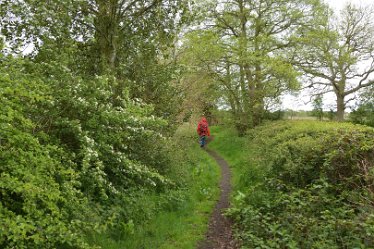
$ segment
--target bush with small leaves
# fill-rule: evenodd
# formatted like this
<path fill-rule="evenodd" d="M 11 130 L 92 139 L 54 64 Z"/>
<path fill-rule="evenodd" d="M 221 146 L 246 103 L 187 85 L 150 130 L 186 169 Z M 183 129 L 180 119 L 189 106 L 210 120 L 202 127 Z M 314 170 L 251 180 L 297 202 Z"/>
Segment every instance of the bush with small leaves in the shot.
<path fill-rule="evenodd" d="M 309 122 L 288 122 L 284 121 L 266 124 L 253 130 L 249 135 L 248 147 L 250 154 L 249 163 L 242 170 L 249 173 L 242 174 L 244 184 L 235 198 L 234 204 L 229 212 L 237 221 L 240 227 L 240 235 L 245 246 L 249 248 L 372 248 L 374 244 L 374 234 L 372 233 L 374 192 L 374 129 L 367 127 L 343 123 Z M 261 169 L 262 178 L 257 178 L 255 182 L 245 181 L 245 176 L 250 175 L 249 171 Z"/>

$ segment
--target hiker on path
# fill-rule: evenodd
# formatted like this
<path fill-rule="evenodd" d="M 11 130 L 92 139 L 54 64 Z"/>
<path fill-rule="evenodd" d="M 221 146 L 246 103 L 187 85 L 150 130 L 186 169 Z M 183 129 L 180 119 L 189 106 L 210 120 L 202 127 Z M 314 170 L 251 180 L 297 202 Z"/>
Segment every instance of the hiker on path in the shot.
<path fill-rule="evenodd" d="M 200 147 L 204 147 L 206 143 L 206 136 L 210 136 L 210 131 L 208 125 L 208 123 L 205 117 L 202 117 L 198 124 L 197 128 L 197 132 L 200 138 L 200 140 L 199 138 Z"/>

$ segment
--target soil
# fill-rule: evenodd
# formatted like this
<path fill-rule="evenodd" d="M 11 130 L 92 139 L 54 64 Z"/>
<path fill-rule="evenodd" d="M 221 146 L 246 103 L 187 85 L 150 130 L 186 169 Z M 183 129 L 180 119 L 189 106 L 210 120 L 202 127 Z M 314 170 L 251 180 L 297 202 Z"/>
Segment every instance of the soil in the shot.
<path fill-rule="evenodd" d="M 201 241 L 198 245 L 197 249 L 235 249 L 239 248 L 238 244 L 234 239 L 232 229 L 232 221 L 227 217 L 223 215 L 225 211 L 229 206 L 229 198 L 231 190 L 231 186 L 230 181 L 231 175 L 229 167 L 226 161 L 215 152 L 208 148 L 204 149 L 216 160 L 219 165 L 221 169 L 221 175 L 220 186 L 221 192 L 220 197 L 210 218 L 208 230 L 204 241 Z"/>

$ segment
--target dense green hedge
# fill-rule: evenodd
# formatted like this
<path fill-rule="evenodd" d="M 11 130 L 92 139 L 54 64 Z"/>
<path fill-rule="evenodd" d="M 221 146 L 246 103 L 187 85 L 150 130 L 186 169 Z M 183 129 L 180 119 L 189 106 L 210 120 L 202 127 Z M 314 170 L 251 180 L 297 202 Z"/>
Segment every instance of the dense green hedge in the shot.
<path fill-rule="evenodd" d="M 0 248 L 38 249 L 43 248 L 96 248 L 95 244 L 89 242 L 85 235 L 93 233 L 111 236 L 113 240 L 121 239 L 138 225 L 150 219 L 161 209 L 174 208 L 184 196 L 177 193 L 185 186 L 178 175 L 186 170 L 180 168 L 186 165 L 183 161 L 181 146 L 177 151 L 171 142 L 170 129 L 166 120 L 155 116 L 154 108 L 137 99 L 130 99 L 126 90 L 120 93 L 113 93 L 113 86 L 115 79 L 105 76 L 79 77 L 68 68 L 56 62 L 38 63 L 22 58 L 15 58 L 0 54 Z M 157 201 L 145 201 L 146 196 L 157 196 Z"/>
<path fill-rule="evenodd" d="M 239 224 L 240 236 L 243 240 L 244 248 L 374 248 L 374 129 L 366 127 L 344 123 L 310 122 L 287 122 L 283 121 L 266 124 L 251 131 L 246 138 L 247 149 L 242 152 L 248 155 L 238 171 L 241 175 L 238 187 L 239 191 L 235 198 L 233 207 L 230 212 Z"/>

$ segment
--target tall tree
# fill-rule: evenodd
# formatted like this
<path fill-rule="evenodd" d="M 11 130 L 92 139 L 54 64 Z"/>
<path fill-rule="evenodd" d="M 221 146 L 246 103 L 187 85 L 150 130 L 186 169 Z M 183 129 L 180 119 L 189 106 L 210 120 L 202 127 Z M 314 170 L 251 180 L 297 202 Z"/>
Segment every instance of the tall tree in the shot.
<path fill-rule="evenodd" d="M 68 0 L 50 1 L 46 4 L 41 4 L 37 1 L 31 0 L 17 0 L 13 1 L 1 1 L 1 32 L 6 38 L 8 44 L 15 50 L 22 48 L 22 44 L 33 44 L 35 48 L 34 58 L 40 61 L 58 61 L 62 52 L 65 56 L 69 49 L 70 62 L 68 68 L 78 74 L 90 77 L 97 75 L 105 75 L 111 79 L 108 83 L 112 85 L 114 101 L 118 95 L 123 95 L 124 89 L 129 89 L 131 97 L 140 99 L 155 106 L 156 113 L 163 116 L 170 116 L 170 112 L 175 112 L 169 107 L 177 105 L 168 105 L 163 103 L 169 99 L 175 100 L 176 93 L 175 85 L 170 83 L 175 79 L 177 67 L 172 57 L 173 49 L 169 48 L 174 46 L 182 25 L 186 21 L 188 9 L 187 4 L 189 0 L 154 0 L 150 1 L 142 0 L 86 0 L 72 1 Z"/>
<path fill-rule="evenodd" d="M 285 50 L 290 47 L 294 46 L 292 37 L 300 32 L 300 30 L 311 23 L 316 12 L 319 2 L 317 1 L 300 1 L 284 0 L 280 1 L 268 0 L 258 0 L 254 1 L 238 0 L 225 2 L 223 5 L 223 11 L 217 10 L 215 14 L 216 16 L 216 25 L 225 35 L 230 37 L 232 41 L 234 56 L 232 59 L 235 63 L 240 76 L 240 87 L 243 92 L 244 102 L 248 103 L 246 109 L 251 113 L 252 125 L 257 125 L 262 121 L 264 110 L 264 102 L 266 98 L 278 97 L 280 94 L 288 89 L 295 89 L 298 84 L 296 78 L 297 75 L 292 66 L 289 60 L 285 55 Z"/>
<path fill-rule="evenodd" d="M 222 51 L 219 55 L 213 53 L 216 57 L 199 56 L 205 60 L 200 60 L 201 65 L 209 65 L 208 69 L 226 92 L 226 99 L 237 123 L 237 127 L 240 133 L 244 133 L 247 128 L 258 125 L 263 119 L 265 108 L 265 102 L 269 99 L 277 98 L 285 91 L 298 88 L 297 73 L 293 68 L 291 61 L 286 55 L 286 51 L 295 45 L 293 37 L 300 34 L 304 27 L 311 25 L 320 6 L 319 1 L 267 0 L 257 0 L 253 1 L 243 0 L 231 0 L 227 1 L 216 1 L 211 9 L 209 19 L 204 21 L 203 25 L 202 36 L 206 36 L 211 32 L 218 35 L 215 37 L 211 36 L 208 45 L 197 42 L 195 46 L 211 47 L 208 51 L 212 50 L 212 47 L 216 47 L 216 51 Z M 195 49 L 195 51 L 204 53 L 204 50 Z"/>
<path fill-rule="evenodd" d="M 326 12 L 327 17 L 325 22 L 312 28 L 305 37 L 299 43 L 304 52 L 298 51 L 295 56 L 300 68 L 310 80 L 310 87 L 314 87 L 319 93 L 334 92 L 336 97 L 337 113 L 337 121 L 344 121 L 344 112 L 349 101 L 355 99 L 355 95 L 359 90 L 374 84 L 373 76 L 374 68 L 374 34 L 373 7 L 358 7 L 348 3 L 338 16 L 332 15 L 331 12 Z"/>

